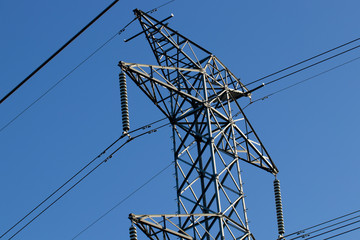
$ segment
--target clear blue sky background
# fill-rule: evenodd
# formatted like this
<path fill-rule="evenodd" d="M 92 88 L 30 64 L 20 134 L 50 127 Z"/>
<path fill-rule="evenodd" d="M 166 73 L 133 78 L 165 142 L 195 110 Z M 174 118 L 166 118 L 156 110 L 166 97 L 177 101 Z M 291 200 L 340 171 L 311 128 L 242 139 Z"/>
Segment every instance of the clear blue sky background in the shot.
<path fill-rule="evenodd" d="M 115 39 L 50 93 L 0 133 L 0 232 L 2 233 L 120 135 L 122 131 L 118 81 L 118 61 L 155 64 L 155 60 L 143 36 L 127 44 L 122 41 L 141 30 L 139 24 L 135 23 Z M 359 153 L 360 116 L 359 112 L 360 62 L 355 62 L 248 107 L 246 113 L 280 171 L 286 229 L 289 233 L 334 217 L 359 209 Z M 208 0 L 204 1 L 177 0 L 158 11 L 152 16 L 161 19 L 175 13 L 170 26 L 217 55 L 230 69 L 246 83 L 351 40 L 359 37 L 360 2 L 355 0 L 271 1 Z M 172 161 L 170 126 L 155 134 L 149 135 L 131 143 L 23 231 L 14 239 L 71 239 L 84 228 Z M 0 0 L 0 95 L 3 96 L 112 1 L 90 1 Z M 7 101 L 0 105 L 0 128 L 15 116 L 133 18 L 132 9 L 150 10 L 166 1 L 129 1 L 123 0 Z M 129 213 L 148 214 L 176 212 L 174 167 L 165 172 L 77 239 L 128 239 Z M 272 183 L 273 178 L 270 174 L 243 163 L 243 176 L 250 227 L 258 240 L 276 239 L 277 233 Z M 133 83 L 128 83 L 131 125 L 133 129 L 163 117 L 160 113 Z M 254 99 L 342 63 L 360 55 L 358 50 L 254 93 Z M 340 239 L 360 239 L 359 230 Z"/>

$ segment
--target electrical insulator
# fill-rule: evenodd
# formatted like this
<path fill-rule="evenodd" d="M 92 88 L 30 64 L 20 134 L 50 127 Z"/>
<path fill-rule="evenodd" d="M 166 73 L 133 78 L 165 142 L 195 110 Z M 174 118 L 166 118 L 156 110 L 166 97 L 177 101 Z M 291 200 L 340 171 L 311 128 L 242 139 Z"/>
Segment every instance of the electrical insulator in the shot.
<path fill-rule="evenodd" d="M 126 81 L 126 77 L 125 73 L 121 72 L 119 76 L 120 89 L 121 103 L 122 121 L 123 128 L 123 132 L 126 133 L 129 131 L 130 127 L 129 117 L 128 102 L 127 88 Z"/>
<path fill-rule="evenodd" d="M 133 224 L 129 229 L 130 236 L 130 240 L 137 240 L 137 233 L 136 228 Z"/>
<path fill-rule="evenodd" d="M 278 227 L 279 239 L 284 235 L 285 231 L 283 215 L 282 203 L 281 196 L 280 185 L 280 181 L 277 179 L 275 179 L 274 182 L 274 187 L 275 199 L 276 207 L 277 219 Z"/>

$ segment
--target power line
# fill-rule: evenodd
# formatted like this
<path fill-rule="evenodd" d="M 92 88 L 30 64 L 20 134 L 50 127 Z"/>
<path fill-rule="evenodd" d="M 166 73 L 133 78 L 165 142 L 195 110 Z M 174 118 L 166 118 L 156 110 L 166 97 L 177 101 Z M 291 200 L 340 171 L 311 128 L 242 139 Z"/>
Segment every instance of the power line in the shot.
<path fill-rule="evenodd" d="M 41 95 L 30 104 L 24 109 L 9 121 L 2 127 L 0 129 L 0 133 L 10 125 L 23 114 L 39 101 L 44 97 L 56 87 L 64 80 L 67 78 L 76 70 L 86 62 L 110 42 L 117 36 L 122 34 L 127 28 L 130 25 L 138 18 L 134 18 L 119 31 L 111 37 L 101 45 L 93 52 L 76 66 L 69 72 L 63 77 L 60 79 Z M 171 0 L 153 9 L 148 11 L 148 13 L 153 13 L 157 11 L 161 8 L 175 1 L 176 0 Z"/>
<path fill-rule="evenodd" d="M 293 235 L 301 233 L 313 228 L 329 223 L 337 220 L 351 215 L 356 213 L 360 212 L 360 210 L 356 210 L 356 211 L 351 212 L 347 214 L 334 218 L 326 221 L 319 224 L 314 225 L 309 227 L 292 233 L 285 236 L 284 236 L 285 238 Z"/>
<path fill-rule="evenodd" d="M 123 28 L 109 39 L 86 58 L 67 74 L 57 82 L 53 85 L 44 93 L 25 109 L 13 119 L 0 129 L 0 132 L 8 126 L 32 106 L 58 85 L 62 81 L 65 79 L 83 64 L 118 35 L 119 35 L 133 22 L 138 18 L 135 18 L 131 21 Z M 141 136 L 155 132 L 159 129 L 170 124 L 165 124 L 165 125 L 158 127 L 154 129 L 130 138 L 122 145 L 118 148 L 108 157 L 100 163 L 83 177 L 73 185 L 60 196 L 37 215 L 32 219 L 24 226 L 8 239 L 11 239 L 19 233 L 44 212 L 59 200 L 67 193 L 72 189 L 96 169 L 110 158 L 127 143 Z M 92 160 L 51 194 L 40 203 L 3 234 L 0 237 L 1 238 L 11 231 L 13 229 L 41 206 L 48 200 L 64 187 L 77 176 L 88 167 L 97 159 L 100 157 L 109 149 L 121 139 L 127 135 L 122 135 L 108 147 L 100 154 Z M 106 9 L 100 14 L 90 23 L 79 32 L 78 35 L 73 37 L 73 39 L 63 46 L 63 48 L 50 57 L 46 62 L 32 73 L 26 80 L 30 79 L 33 75 L 43 67 L 64 48 L 69 44 L 88 27 L 100 17 L 115 4 L 119 0 L 116 0 Z M 132 131 L 128 132 L 127 136 L 128 135 L 137 131 L 141 129 L 145 129 L 151 126 L 150 124 L 154 124 L 166 119 L 164 118 L 144 126 Z M 21 86 L 26 82 L 22 82 L 6 96 L 2 99 L 1 103 Z M 172 0 L 158 7 L 151 10 L 151 12 L 155 12 L 160 8 L 174 1 L 176 1 Z"/>
<path fill-rule="evenodd" d="M 98 155 L 88 163 L 75 174 L 70 178 L 67 181 L 54 191 L 40 203 L 15 224 L 4 233 L 0 236 L 0 238 L 1 238 L 14 228 L 26 218 L 36 210 L 48 200 L 64 187 L 72 180 L 82 172 L 88 167 L 96 160 L 102 156 L 104 154 L 113 146 L 120 140 L 126 136 L 127 135 L 122 135 L 112 143 L 106 148 Z M 146 129 L 147 128 L 153 124 L 155 124 L 166 119 L 167 118 L 163 118 L 152 123 L 145 125 L 130 132 L 128 133 L 131 134 L 138 131 L 142 129 Z"/>
<path fill-rule="evenodd" d="M 63 50 L 78 37 L 94 23 L 103 15 L 115 5 L 120 0 L 115 0 L 99 14 L 93 19 L 84 27 L 76 34 L 61 47 L 46 60 L 21 82 L 13 89 L 0 100 L 0 104 L 2 103 L 10 96 L 15 92 L 33 76 L 40 70 L 56 56 Z"/>
<path fill-rule="evenodd" d="M 276 91 L 273 92 L 263 97 L 261 97 L 251 102 L 246 106 L 242 109 L 244 109 L 253 104 L 261 100 L 264 100 L 274 95 L 289 89 L 298 85 L 305 82 L 320 76 L 324 74 L 334 70 L 338 68 L 342 67 L 355 61 L 360 59 L 360 57 L 356 57 L 356 58 L 350 60 L 344 63 L 340 64 L 336 66 L 321 72 L 317 74 L 302 80 L 293 84 Z"/>
<path fill-rule="evenodd" d="M 290 76 L 294 74 L 298 73 L 307 69 L 315 66 L 321 63 L 325 62 L 341 55 L 354 50 L 360 47 L 360 45 L 358 45 L 354 47 L 339 53 L 312 64 L 295 71 L 291 73 L 285 75 L 274 80 L 267 82 L 266 85 L 268 85 L 276 82 L 280 80 Z"/>
<path fill-rule="evenodd" d="M 294 240 L 300 238 L 304 238 L 306 236 L 311 236 L 311 234 L 324 230 L 328 228 L 334 227 L 335 226 L 349 221 L 360 217 L 360 215 L 357 215 L 357 216 L 341 221 L 334 224 L 328 225 L 330 226 L 323 227 L 321 228 L 308 233 L 306 233 L 302 235 L 298 236 L 294 238 L 289 239 L 291 240 Z"/>
<path fill-rule="evenodd" d="M 0 236 L 0 238 L 4 237 L 5 235 L 13 229 L 24 220 L 31 214 L 41 206 L 54 195 L 59 191 L 66 185 L 83 171 L 89 166 L 97 159 L 101 157 L 104 153 L 121 139 L 124 135 L 122 136 L 116 140 L 111 144 L 101 153 L 87 164 L 74 175 L 70 178 L 63 184 L 53 192 L 40 203 L 22 218 L 5 232 Z"/>
<path fill-rule="evenodd" d="M 356 220 L 358 221 L 355 221 L 351 223 L 335 228 L 325 232 L 319 234 L 305 239 L 306 240 L 312 239 L 323 235 L 337 230 L 343 228 L 354 224 L 360 222 L 360 220 Z"/>
<path fill-rule="evenodd" d="M 67 78 L 81 66 L 85 63 L 110 42 L 116 37 L 126 30 L 127 27 L 137 19 L 135 18 L 131 21 L 120 30 L 101 45 L 93 52 L 87 57 L 83 60 L 70 71 L 64 76 L 60 79 L 47 90 L 34 101 L 18 114 L 8 122 L 0 129 L 0 133 L 16 120 L 18 118 L 29 109 L 44 97 L 56 87 L 64 80 Z"/>
<path fill-rule="evenodd" d="M 150 14 L 155 12 L 159 10 L 157 9 L 159 9 L 177 0 L 171 0 L 153 9 L 146 12 L 146 13 L 150 13 Z"/>
<path fill-rule="evenodd" d="M 10 240 L 23 230 L 28 226 L 41 215 L 63 197 L 76 186 L 88 176 L 104 163 L 105 163 L 110 159 L 112 158 L 115 153 L 116 153 L 123 147 L 128 143 L 139 137 L 140 137 L 146 134 L 150 134 L 157 131 L 157 130 L 170 124 L 171 123 L 168 123 L 161 126 L 138 135 L 134 137 L 129 138 L 128 140 L 116 149 L 106 158 L 97 165 L 92 169 L 85 175 L 62 194 L 52 202 L 44 209 L 38 214 L 34 217 L 21 228 L 11 236 L 8 240 Z"/>
<path fill-rule="evenodd" d="M 356 227 L 358 228 L 354 228 L 344 232 L 340 233 L 324 239 L 325 240 L 326 240 L 337 237 L 341 235 L 343 235 L 356 230 L 360 229 L 360 227 Z"/>
<path fill-rule="evenodd" d="M 70 178 L 63 184 L 53 192 L 46 198 L 28 213 L 15 224 L 0 236 L 2 238 L 34 212 L 41 206 L 62 189 L 70 182 L 99 158 L 103 155 L 121 139 L 128 135 L 122 135 L 112 143 L 104 150 L 97 156 L 87 164 L 74 175 Z M 49 205 L 29 222 L 17 232 L 11 237 L 13 237 L 16 235 L 26 227 L 33 221 L 54 204 L 64 196 L 68 192 L 72 189 L 86 177 L 101 165 L 109 159 L 126 144 L 133 140 L 146 134 L 152 133 L 165 126 L 169 125 L 169 123 L 153 129 L 149 130 L 134 137 L 130 137 L 127 141 L 110 154 L 106 159 L 101 162 L 90 171 L 83 177 L 73 185 L 59 197 Z M 161 119 L 141 127 L 129 132 L 128 134 L 134 133 L 140 130 L 148 129 L 152 125 L 161 122 L 167 118 L 163 118 Z"/>
<path fill-rule="evenodd" d="M 115 205 L 102 215 L 82 230 L 76 235 L 71 239 L 73 240 L 75 239 L 90 228 L 94 225 L 111 212 L 115 209 L 132 196 L 148 184 L 163 172 L 171 166 L 174 162 L 171 162 L 171 163 L 157 173 L 135 190 L 128 195 Z"/>
<path fill-rule="evenodd" d="M 108 160 L 108 158 L 106 158 L 106 159 L 102 161 L 89 172 L 79 180 L 67 190 L 61 195 L 57 198 L 49 205 L 38 214 L 34 217 L 14 234 L 7 240 L 9 240 L 16 236 L 19 233 L 23 230 L 30 224 L 35 220 L 47 210 L 52 206 L 59 200 L 64 196 L 71 190 L 76 186 L 83 180 L 88 176 L 100 166 Z M 128 141 L 121 145 L 122 148 L 127 142 L 128 144 Z"/>
<path fill-rule="evenodd" d="M 343 47 L 360 40 L 360 38 L 357 38 L 353 40 L 336 47 L 326 51 L 314 56 L 299 62 L 288 67 L 282 69 L 278 71 L 271 74 L 265 76 L 261 78 L 251 82 L 245 85 L 246 86 L 248 86 L 252 84 L 260 81 L 275 75 L 302 64 L 306 62 L 310 61 L 321 56 L 336 50 Z"/>

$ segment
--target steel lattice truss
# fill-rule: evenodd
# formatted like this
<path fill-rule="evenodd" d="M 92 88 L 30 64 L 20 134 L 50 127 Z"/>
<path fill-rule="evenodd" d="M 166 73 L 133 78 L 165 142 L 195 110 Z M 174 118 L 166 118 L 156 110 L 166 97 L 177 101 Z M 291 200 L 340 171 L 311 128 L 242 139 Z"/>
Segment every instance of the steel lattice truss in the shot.
<path fill-rule="evenodd" d="M 193 240 L 191 239 L 201 239 L 207 236 L 211 239 L 215 239 L 208 230 L 205 225 L 206 221 L 216 219 L 222 221 L 226 229 L 227 228 L 232 228 L 232 231 L 231 231 L 233 239 L 243 239 L 247 237 L 245 235 L 241 238 L 236 238 L 237 235 L 243 235 L 244 230 L 241 225 L 229 218 L 220 214 L 216 214 L 205 213 L 201 214 L 177 214 L 155 215 L 138 215 L 130 214 L 129 218 L 151 239 L 171 239 L 176 238 Z M 190 216 L 190 220 L 187 225 L 180 227 L 178 226 L 177 222 L 179 218 L 189 218 Z M 252 234 L 249 236 L 253 238 Z"/>
<path fill-rule="evenodd" d="M 134 10 L 139 20 L 144 33 L 157 60 L 158 65 L 150 65 L 120 62 L 120 67 L 168 118 L 173 125 L 174 158 L 175 156 L 178 211 L 180 215 L 170 216 L 177 219 L 177 227 L 174 231 L 192 237 L 179 237 L 182 239 L 253 239 L 248 224 L 240 171 L 240 161 L 246 162 L 274 174 L 278 171 L 267 152 L 241 108 L 239 102 L 242 97 L 250 97 L 250 92 L 219 59 L 200 46 L 168 27 L 165 21 L 159 21 L 153 18 L 139 10 Z M 141 217 L 132 217 L 132 221 L 151 239 L 176 239 L 180 236 L 171 238 L 165 227 L 159 232 L 153 231 L 154 227 Z M 162 216 L 163 223 L 167 222 L 168 216 Z M 157 226 L 162 224 L 154 221 Z"/>

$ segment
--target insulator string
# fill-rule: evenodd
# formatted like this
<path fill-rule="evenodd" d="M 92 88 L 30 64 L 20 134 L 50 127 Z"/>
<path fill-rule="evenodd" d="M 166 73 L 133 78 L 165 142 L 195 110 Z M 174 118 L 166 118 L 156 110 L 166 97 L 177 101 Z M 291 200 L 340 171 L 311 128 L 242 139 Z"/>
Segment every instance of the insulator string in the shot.
<path fill-rule="evenodd" d="M 279 236 L 279 240 L 284 235 L 285 231 L 283 215 L 282 203 L 280 187 L 280 181 L 277 179 L 275 179 L 274 182 L 274 189 L 275 199 L 277 218 L 278 230 Z"/>
<path fill-rule="evenodd" d="M 126 133 L 130 130 L 129 112 L 128 105 L 127 85 L 126 82 L 126 76 L 124 72 L 121 72 L 119 75 L 120 92 L 121 102 L 122 121 L 123 128 L 123 132 Z"/>
<path fill-rule="evenodd" d="M 131 225 L 129 229 L 130 236 L 130 240 L 137 240 L 137 231 L 135 226 L 133 225 Z"/>

